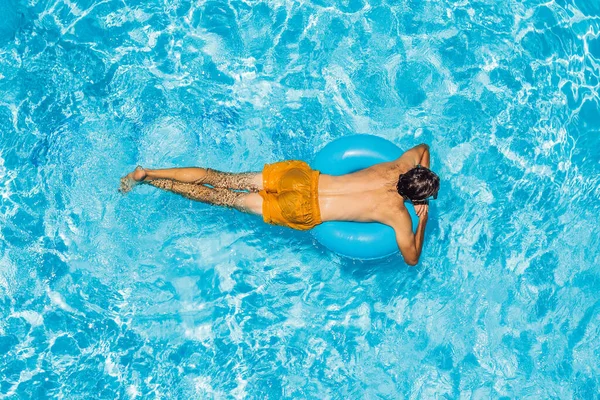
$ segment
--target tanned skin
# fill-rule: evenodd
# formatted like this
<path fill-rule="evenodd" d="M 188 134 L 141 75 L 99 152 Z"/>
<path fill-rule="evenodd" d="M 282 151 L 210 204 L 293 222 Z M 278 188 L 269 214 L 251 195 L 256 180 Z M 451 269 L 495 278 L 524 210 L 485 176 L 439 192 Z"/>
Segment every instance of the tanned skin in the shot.
<path fill-rule="evenodd" d="M 377 164 L 371 167 L 349 174 L 337 176 L 321 174 L 319 178 L 318 195 L 322 222 L 335 221 L 377 222 L 393 227 L 395 232 L 397 244 L 406 264 L 416 265 L 421 254 L 425 229 L 428 217 L 428 205 L 415 205 L 419 221 L 417 229 L 413 233 L 411 218 L 405 205 L 405 199 L 398 194 L 396 187 L 399 175 L 405 173 L 419 164 L 425 167 L 430 168 L 430 154 L 428 145 L 421 144 L 407 151 L 394 161 Z M 143 169 L 139 167 L 121 180 L 121 192 L 128 192 L 135 184 L 143 182 L 165 190 L 180 194 L 190 199 L 216 205 L 231 207 L 241 211 L 262 216 L 262 198 L 258 193 L 263 187 L 262 172 L 232 173 L 222 172 L 206 168 Z"/>

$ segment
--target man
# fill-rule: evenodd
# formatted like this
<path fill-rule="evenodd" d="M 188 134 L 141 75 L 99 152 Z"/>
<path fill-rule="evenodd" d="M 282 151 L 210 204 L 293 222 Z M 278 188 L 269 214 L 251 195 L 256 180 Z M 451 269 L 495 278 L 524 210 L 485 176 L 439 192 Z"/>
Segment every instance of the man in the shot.
<path fill-rule="evenodd" d="M 142 182 L 205 203 L 234 208 L 241 211 L 262 216 L 265 222 L 305 231 L 325 221 L 379 222 L 390 226 L 394 229 L 398 246 L 407 265 L 416 265 L 420 257 L 428 214 L 428 201 L 430 197 L 436 198 L 439 188 L 439 177 L 429 169 L 430 163 L 429 145 L 421 144 L 407 151 L 395 161 L 381 163 L 353 173 L 339 176 L 326 175 L 312 169 L 303 161 L 286 161 L 265 165 L 263 172 L 237 173 L 222 172 L 206 168 L 180 168 L 151 170 L 140 167 L 121 179 L 121 192 L 126 193 L 136 184 Z M 412 202 L 419 219 L 417 230 L 413 234 L 411 218 L 405 206 L 404 201 Z"/>

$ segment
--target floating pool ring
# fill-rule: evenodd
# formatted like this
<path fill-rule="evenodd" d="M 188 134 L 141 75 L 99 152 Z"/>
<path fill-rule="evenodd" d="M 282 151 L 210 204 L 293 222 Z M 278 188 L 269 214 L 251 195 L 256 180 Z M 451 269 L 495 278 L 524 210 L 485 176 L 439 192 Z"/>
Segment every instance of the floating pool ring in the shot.
<path fill-rule="evenodd" d="M 399 251 L 393 228 L 379 223 L 332 221 L 320 224 L 311 230 L 314 237 L 327 248 L 343 256 L 356 259 L 376 259 L 391 255 Z M 376 136 L 363 134 L 343 137 L 331 142 L 318 152 L 312 164 L 312 168 L 330 175 L 341 175 L 354 172 L 369 167 L 378 163 L 391 161 L 400 157 L 403 153 L 396 145 L 382 138 Z M 413 232 L 417 225 L 418 219 L 415 213 L 413 207 L 409 206 L 408 210 L 413 224 Z"/>

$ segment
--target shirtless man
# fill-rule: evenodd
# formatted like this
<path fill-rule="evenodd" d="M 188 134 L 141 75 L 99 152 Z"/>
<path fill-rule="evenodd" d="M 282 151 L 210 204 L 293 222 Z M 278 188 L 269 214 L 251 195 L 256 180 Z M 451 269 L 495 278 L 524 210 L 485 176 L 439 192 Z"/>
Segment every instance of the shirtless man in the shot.
<path fill-rule="evenodd" d="M 305 231 L 325 221 L 379 222 L 390 226 L 395 230 L 398 247 L 407 264 L 416 265 L 420 257 L 428 214 L 428 201 L 430 197 L 436 198 L 439 187 L 439 177 L 430 170 L 430 154 L 428 145 L 422 144 L 407 151 L 399 158 L 391 162 L 384 162 L 356 172 L 339 176 L 323 174 L 312 169 L 303 161 L 286 161 L 265 165 L 262 172 L 231 173 L 218 171 L 208 168 L 180 168 L 151 170 L 140 167 L 121 179 L 121 193 L 127 193 L 135 184 L 144 183 L 205 203 L 234 208 L 240 211 L 262 216 L 265 222 Z M 404 203 L 412 201 L 419 219 L 418 227 L 413 234 L 411 218 Z"/>

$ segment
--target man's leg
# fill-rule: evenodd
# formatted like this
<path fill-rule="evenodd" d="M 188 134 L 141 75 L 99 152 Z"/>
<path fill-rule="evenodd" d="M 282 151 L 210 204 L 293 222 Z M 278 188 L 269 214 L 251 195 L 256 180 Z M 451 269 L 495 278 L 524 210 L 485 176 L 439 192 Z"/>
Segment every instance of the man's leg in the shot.
<path fill-rule="evenodd" d="M 204 184 L 208 184 L 216 188 L 224 188 L 236 190 L 247 190 L 253 192 L 257 192 L 262 189 L 262 173 L 258 172 L 230 173 L 215 170 L 208 168 L 191 167 L 187 168 L 182 168 L 160 169 L 155 170 L 149 169 L 142 169 L 146 173 L 143 179 L 149 181 L 156 179 L 169 179 L 185 183 Z"/>
<path fill-rule="evenodd" d="M 193 183 L 186 183 L 168 179 L 155 179 L 146 182 L 149 184 L 158 188 L 182 195 L 187 198 L 209 204 L 223 206 L 233 208 L 251 214 L 262 215 L 262 197 L 257 193 L 234 192 L 228 189 L 218 188 L 210 188 L 206 186 Z"/>

